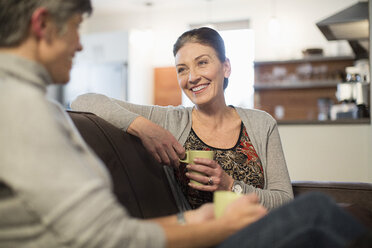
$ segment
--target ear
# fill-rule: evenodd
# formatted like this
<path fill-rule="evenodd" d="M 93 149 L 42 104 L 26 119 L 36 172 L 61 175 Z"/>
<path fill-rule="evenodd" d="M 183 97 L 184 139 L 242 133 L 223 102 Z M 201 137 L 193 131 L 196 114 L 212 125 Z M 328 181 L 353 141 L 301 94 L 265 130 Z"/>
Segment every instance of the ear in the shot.
<path fill-rule="evenodd" d="M 227 78 L 230 76 L 231 72 L 231 66 L 230 61 L 227 57 L 223 64 L 224 70 L 224 77 Z"/>
<path fill-rule="evenodd" d="M 48 11 L 46 8 L 40 7 L 42 8 L 37 8 L 33 13 L 31 19 L 31 33 L 38 39 L 44 38 L 48 39 L 48 37 L 50 34 L 49 29 L 49 25 L 50 19 Z"/>

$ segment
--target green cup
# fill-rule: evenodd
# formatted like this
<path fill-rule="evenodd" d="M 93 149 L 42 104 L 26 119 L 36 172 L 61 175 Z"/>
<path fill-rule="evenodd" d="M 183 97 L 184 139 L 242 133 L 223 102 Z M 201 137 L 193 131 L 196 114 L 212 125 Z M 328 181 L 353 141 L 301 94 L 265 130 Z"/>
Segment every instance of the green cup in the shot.
<path fill-rule="evenodd" d="M 197 158 L 203 158 L 214 159 L 214 151 L 195 150 L 189 150 L 185 152 L 186 156 L 185 159 L 180 159 L 180 162 L 190 164 L 194 163 L 194 159 Z M 201 183 L 197 182 L 193 180 L 190 180 L 191 183 L 198 185 L 204 185 Z M 192 171 L 190 169 L 190 173 L 194 173 L 202 175 L 204 174 L 198 172 Z"/>
<path fill-rule="evenodd" d="M 216 219 L 221 217 L 225 211 L 226 207 L 231 203 L 236 200 L 240 197 L 242 196 L 242 194 L 238 194 L 230 191 L 215 191 L 214 194 L 213 203 L 214 201 L 214 209 L 215 217 Z"/>

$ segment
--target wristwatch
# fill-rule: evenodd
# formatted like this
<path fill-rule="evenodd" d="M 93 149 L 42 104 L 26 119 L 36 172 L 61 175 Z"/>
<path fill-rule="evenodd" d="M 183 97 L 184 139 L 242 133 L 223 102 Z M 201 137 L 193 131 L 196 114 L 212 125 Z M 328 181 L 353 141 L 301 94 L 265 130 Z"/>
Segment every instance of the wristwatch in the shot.
<path fill-rule="evenodd" d="M 239 194 L 243 193 L 243 183 L 237 180 L 234 180 L 233 185 L 231 191 L 235 193 Z"/>

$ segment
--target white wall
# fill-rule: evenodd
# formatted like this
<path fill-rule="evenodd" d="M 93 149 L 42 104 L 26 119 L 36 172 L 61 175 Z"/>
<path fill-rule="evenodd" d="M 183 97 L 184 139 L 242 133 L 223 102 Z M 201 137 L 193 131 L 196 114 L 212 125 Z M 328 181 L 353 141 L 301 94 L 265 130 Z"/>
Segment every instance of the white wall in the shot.
<path fill-rule="evenodd" d="M 292 180 L 349 181 L 372 182 L 372 176 L 371 150 L 372 146 L 371 137 L 371 126 L 366 124 L 356 125 L 285 125 L 279 126 L 279 130 L 290 175 Z"/>
<path fill-rule="evenodd" d="M 291 59 L 301 57 L 302 49 L 312 47 L 320 47 L 324 49 L 326 55 L 334 56 L 351 54 L 351 50 L 346 42 L 340 41 L 328 42 L 314 24 L 328 16 L 357 2 L 357 0 L 276 0 L 275 14 L 272 6 L 273 0 L 230 0 L 228 7 L 220 1 L 214 1 L 203 1 L 198 5 L 194 2 L 179 9 L 160 9 L 156 8 L 152 11 L 148 10 L 136 13 L 116 13 L 104 14 L 98 13 L 87 21 L 83 29 L 84 33 L 124 30 L 130 30 L 129 61 L 129 100 L 136 103 L 151 104 L 153 97 L 153 67 L 173 65 L 172 46 L 178 36 L 187 29 L 189 24 L 196 23 L 242 19 L 250 19 L 255 35 L 255 60 L 266 60 Z M 372 125 L 362 125 L 328 126 L 314 125 L 294 126 L 296 125 L 280 126 L 280 132 L 291 178 L 293 180 L 353 181 L 372 182 Z M 268 34 L 268 23 L 270 18 L 274 13 L 278 19 L 282 28 L 278 36 L 272 37 Z"/>

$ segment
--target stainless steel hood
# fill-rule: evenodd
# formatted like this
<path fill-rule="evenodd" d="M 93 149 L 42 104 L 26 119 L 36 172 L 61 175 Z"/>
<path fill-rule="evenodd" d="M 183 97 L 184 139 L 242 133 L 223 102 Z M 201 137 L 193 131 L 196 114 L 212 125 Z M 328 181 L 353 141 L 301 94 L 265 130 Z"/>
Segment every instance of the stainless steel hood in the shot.
<path fill-rule="evenodd" d="M 355 59 L 368 58 L 369 42 L 369 24 L 368 1 L 361 1 L 327 18 L 317 23 L 315 23 L 328 40 L 348 40 L 357 58 Z"/>

